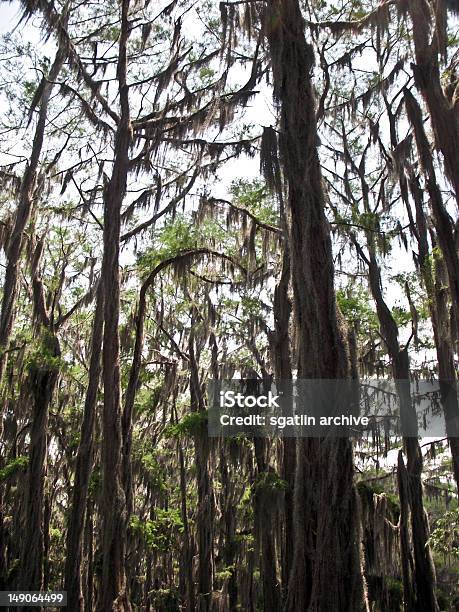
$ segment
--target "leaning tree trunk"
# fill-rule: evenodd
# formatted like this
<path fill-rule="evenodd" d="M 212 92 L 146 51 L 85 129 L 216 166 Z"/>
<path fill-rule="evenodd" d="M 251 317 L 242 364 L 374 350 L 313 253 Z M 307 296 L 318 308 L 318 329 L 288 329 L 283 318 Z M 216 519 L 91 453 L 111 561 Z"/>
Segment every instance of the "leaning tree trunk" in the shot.
<path fill-rule="evenodd" d="M 274 94 L 280 105 L 281 121 L 279 139 L 281 162 L 288 189 L 287 205 L 290 219 L 289 236 L 295 320 L 298 339 L 298 378 L 343 379 L 349 377 L 349 366 L 345 340 L 338 324 L 334 288 L 334 274 L 330 233 L 324 210 L 325 204 L 317 145 L 315 106 L 311 74 L 314 58 L 311 46 L 307 44 L 304 35 L 305 27 L 298 0 L 269 0 L 265 6 L 264 25 L 272 62 Z M 294 499 L 294 553 L 287 600 L 287 612 L 309 611 L 358 611 L 366 608 L 361 565 L 358 501 L 353 482 L 353 454 L 350 439 L 318 440 L 298 439 Z"/>
<path fill-rule="evenodd" d="M 121 113 L 115 138 L 115 157 L 111 177 L 104 190 L 104 250 L 102 266 L 102 279 L 104 294 L 103 375 L 104 398 L 102 460 L 103 482 L 102 515 L 103 519 L 102 570 L 102 582 L 98 605 L 100 612 L 111 610 L 130 610 L 125 571 L 125 556 L 127 521 L 124 491 L 122 481 L 122 438 L 120 392 L 120 360 L 119 331 L 120 291 L 119 262 L 121 207 L 126 192 L 129 163 L 129 150 L 131 143 L 131 129 L 129 103 L 129 89 L 126 81 L 127 63 L 127 44 L 131 27 L 128 20 L 129 0 L 123 0 L 121 7 L 121 30 L 119 44 L 117 72 Z"/>

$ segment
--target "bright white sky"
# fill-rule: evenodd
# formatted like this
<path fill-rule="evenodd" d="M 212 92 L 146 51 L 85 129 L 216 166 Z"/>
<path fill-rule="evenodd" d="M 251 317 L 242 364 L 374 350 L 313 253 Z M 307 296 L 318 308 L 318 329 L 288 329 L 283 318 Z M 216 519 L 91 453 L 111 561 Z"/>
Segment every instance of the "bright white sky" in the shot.
<path fill-rule="evenodd" d="M 17 22 L 18 13 L 19 9 L 19 3 L 15 1 L 11 2 L 2 2 L 0 5 L 0 35 L 10 30 Z"/>

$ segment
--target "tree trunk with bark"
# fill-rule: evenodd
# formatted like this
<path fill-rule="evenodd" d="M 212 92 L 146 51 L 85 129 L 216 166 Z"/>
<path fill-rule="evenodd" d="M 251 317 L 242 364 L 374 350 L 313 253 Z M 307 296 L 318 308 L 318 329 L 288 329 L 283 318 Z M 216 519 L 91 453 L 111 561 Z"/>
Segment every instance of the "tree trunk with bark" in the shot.
<path fill-rule="evenodd" d="M 435 12 L 435 25 L 433 11 L 427 0 L 408 0 L 406 3 L 412 23 L 412 36 L 414 44 L 416 64 L 412 64 L 413 71 L 416 85 L 423 97 L 429 112 L 437 147 L 443 156 L 446 175 L 454 189 L 456 197 L 459 203 L 459 159 L 457 153 L 459 146 L 459 130 L 458 99 L 456 93 L 450 101 L 447 96 L 442 86 L 439 59 L 439 54 L 443 52 L 438 43 L 440 38 L 445 35 L 444 29 L 445 25 L 441 22 L 439 13 Z"/>
<path fill-rule="evenodd" d="M 65 57 L 63 49 L 59 47 L 48 75 L 38 87 L 42 89 L 39 105 L 38 119 L 35 131 L 30 158 L 27 163 L 20 187 L 18 204 L 13 229 L 6 250 L 6 266 L 0 317 L 0 380 L 2 379 L 6 363 L 6 351 L 8 347 L 14 320 L 14 310 L 18 289 L 18 280 L 20 261 L 24 245 L 24 232 L 31 216 L 32 208 L 40 189 L 42 178 L 39 169 L 40 158 L 43 146 L 50 97 L 56 80 L 62 67 Z"/>
<path fill-rule="evenodd" d="M 459 485 L 459 438 L 455 435 L 459 429 L 458 421 L 459 417 L 459 410 L 456 368 L 455 367 L 451 324 L 448 305 L 448 278 L 444 258 L 438 255 L 431 261 L 432 253 L 429 249 L 427 221 L 424 212 L 421 189 L 416 177 L 411 176 L 409 181 L 416 212 L 416 227 L 412 229 L 418 244 L 418 264 L 427 295 L 438 364 L 438 374 L 440 381 L 440 388 L 441 400 L 445 418 L 446 430 L 451 451 L 455 480 Z M 436 237 L 432 229 L 431 234 L 434 247 Z"/>
<path fill-rule="evenodd" d="M 432 612 L 438 610 L 435 592 L 435 572 L 428 543 L 429 535 L 429 527 L 423 504 L 422 473 L 422 454 L 417 437 L 404 435 L 404 448 L 407 459 L 406 472 L 407 490 L 402 493 L 408 497 L 410 516 L 403 519 L 406 524 L 409 519 L 411 526 L 411 546 L 414 563 L 412 573 L 404 573 L 404 592 L 413 594 L 409 610 L 420 612 Z M 370 238 L 368 238 L 369 256 L 366 260 L 369 268 L 369 279 L 371 292 L 375 301 L 382 334 L 392 363 L 392 370 L 398 396 L 402 430 L 406 427 L 411 431 L 417 426 L 417 418 L 411 395 L 408 347 L 400 347 L 398 336 L 398 327 L 383 297 L 380 271 Z M 401 548 L 402 567 L 407 567 L 407 546 Z M 403 460 L 399 464 L 399 470 L 404 469 Z M 412 579 L 412 585 L 405 582 Z"/>
<path fill-rule="evenodd" d="M 27 475 L 27 483 L 20 570 L 17 588 L 21 590 L 43 590 L 44 572 L 44 508 L 46 467 L 48 448 L 48 427 L 49 409 L 55 387 L 58 379 L 59 371 L 53 360 L 60 358 L 60 349 L 58 339 L 53 335 L 44 331 L 43 348 L 44 356 L 38 356 L 38 359 L 50 360 L 48 362 L 32 364 L 30 371 L 30 381 L 32 396 L 32 413 L 30 435 L 29 460 Z"/>
<path fill-rule="evenodd" d="M 203 420 L 199 425 L 194 437 L 198 502 L 197 527 L 198 559 L 198 569 L 196 607 L 197 612 L 210 612 L 212 603 L 213 583 L 213 519 L 214 515 L 213 504 L 213 492 L 209 470 L 210 442 L 206 424 Z M 205 407 L 201 387 L 196 350 L 195 333 L 191 331 L 188 347 L 190 374 L 190 405 L 193 412 L 203 414 Z M 194 326 L 196 313 L 194 314 L 192 326 Z"/>
<path fill-rule="evenodd" d="M 285 234 L 283 247 L 284 251 L 281 277 L 275 289 L 273 306 L 274 322 L 274 331 L 270 336 L 270 347 L 275 377 L 276 381 L 287 381 L 292 379 L 289 326 L 292 306 L 288 295 L 290 279 L 290 257 L 287 242 L 287 235 Z M 284 530 L 282 541 L 282 583 L 283 595 L 286 595 L 293 557 L 293 549 L 292 544 L 294 540 L 293 525 L 293 498 L 295 467 L 295 439 L 286 437 L 282 442 L 282 460 L 281 477 L 288 484 L 284 494 L 284 510 L 283 514 Z"/>
<path fill-rule="evenodd" d="M 126 80 L 127 66 L 127 44 L 130 32 L 129 15 L 129 0 L 123 0 L 121 6 L 121 28 L 118 54 L 117 75 L 121 113 L 115 137 L 115 155 L 111 177 L 104 190 L 104 250 L 102 266 L 102 278 L 104 298 L 103 371 L 104 405 L 103 412 L 103 434 L 102 455 L 103 489 L 102 514 L 103 518 L 102 582 L 98 605 L 100 612 L 111 610 L 131 610 L 127 590 L 125 570 L 125 557 L 127 522 L 125 493 L 122 482 L 122 437 L 120 391 L 120 362 L 119 329 L 120 291 L 119 263 L 121 209 L 126 190 L 129 165 L 129 151 L 132 140 L 129 103 L 129 88 Z"/>
<path fill-rule="evenodd" d="M 456 323 L 459 321 L 459 258 L 456 246 L 454 227 L 452 221 L 444 204 L 441 190 L 436 178 L 434 163 L 428 139 L 424 127 L 421 108 L 415 98 L 409 91 L 405 89 L 404 96 L 408 118 L 413 128 L 422 170 L 425 177 L 427 190 L 430 197 L 430 204 L 438 238 L 438 243 L 443 254 L 448 275 L 449 285 Z"/>
<path fill-rule="evenodd" d="M 97 397 L 99 386 L 101 366 L 101 354 L 103 331 L 103 290 L 101 284 L 97 293 L 97 301 L 93 324 L 91 348 L 91 355 L 89 367 L 89 380 L 86 394 L 80 442 L 78 447 L 72 501 L 67 533 L 66 548 L 65 584 L 68 600 L 72 602 L 75 610 L 81 612 L 85 609 L 84 604 L 82 577 L 82 553 L 84 526 L 87 503 L 89 482 L 93 464 L 93 437 L 96 415 Z"/>
<path fill-rule="evenodd" d="M 312 47 L 306 43 L 304 33 L 305 27 L 298 0 L 271 0 L 265 4 L 264 27 L 271 57 L 275 98 L 279 102 L 281 119 L 279 141 L 281 164 L 288 189 L 287 204 L 295 321 L 298 340 L 298 379 L 346 379 L 349 375 L 349 360 L 343 333 L 338 323 L 334 289 L 334 274 L 330 233 L 324 210 L 325 202 L 318 154 L 314 96 L 311 75 L 314 59 Z M 358 501 L 353 482 L 353 454 L 350 439 L 323 440 L 298 438 L 297 447 L 294 504 L 294 549 L 286 609 L 290 612 L 301 610 L 320 611 L 358 611 L 366 608 L 361 561 Z"/>

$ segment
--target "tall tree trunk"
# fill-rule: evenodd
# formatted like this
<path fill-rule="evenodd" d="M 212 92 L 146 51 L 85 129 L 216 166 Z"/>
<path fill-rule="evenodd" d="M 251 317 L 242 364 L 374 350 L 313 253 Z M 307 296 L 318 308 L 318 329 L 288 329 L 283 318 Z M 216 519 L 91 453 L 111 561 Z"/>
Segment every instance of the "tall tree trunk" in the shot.
<path fill-rule="evenodd" d="M 43 524 L 43 541 L 44 539 L 43 548 L 44 561 L 43 578 L 43 591 L 49 591 L 50 571 L 50 563 L 49 559 L 50 545 L 50 535 L 49 531 L 50 527 L 52 506 L 52 495 L 49 490 L 45 490 Z"/>
<path fill-rule="evenodd" d="M 235 566 L 237 550 L 238 546 L 236 542 L 236 508 L 234 496 L 234 490 L 235 486 L 234 479 L 228 468 L 228 458 L 230 455 L 230 450 L 227 438 L 222 438 L 220 442 L 220 457 L 219 464 L 222 489 L 222 515 L 224 544 L 223 555 L 224 565 L 231 568 L 231 574 L 228 580 L 228 596 L 229 612 L 237 612 L 238 608 L 238 587 L 237 572 Z"/>
<path fill-rule="evenodd" d="M 444 23 L 436 23 L 436 29 L 434 33 L 433 20 L 433 12 L 427 0 L 408 0 L 407 6 L 412 22 L 412 34 L 415 51 L 416 64 L 412 66 L 416 85 L 423 97 L 429 111 L 437 147 L 443 156 L 446 174 L 454 189 L 456 197 L 459 203 L 459 161 L 457 153 L 459 146 L 459 123 L 457 98 L 456 94 L 451 102 L 447 97 L 441 83 L 441 76 L 439 62 L 439 54 L 442 50 L 437 43 L 444 27 Z"/>
<path fill-rule="evenodd" d="M 38 119 L 35 131 L 31 154 L 22 179 L 19 194 L 19 199 L 13 229 L 6 250 L 6 267 L 0 316 L 0 380 L 2 379 L 6 363 L 6 354 L 13 325 L 14 317 L 14 309 L 18 288 L 18 279 L 20 260 L 24 244 L 24 231 L 30 218 L 33 204 L 40 186 L 39 175 L 39 165 L 44 139 L 49 102 L 54 84 L 62 67 L 65 57 L 63 49 L 59 47 L 48 75 L 41 84 L 42 90 L 39 106 Z"/>
<path fill-rule="evenodd" d="M 127 45 L 130 29 L 128 17 L 130 0 L 123 0 L 121 6 L 121 29 L 119 42 L 117 74 L 121 112 L 115 139 L 115 156 L 111 177 L 104 191 L 104 251 L 102 267 L 102 278 L 104 293 L 103 376 L 104 397 L 102 461 L 103 475 L 103 489 L 102 512 L 103 519 L 102 582 L 98 606 L 100 612 L 111 610 L 130 610 L 125 571 L 125 556 L 127 521 L 124 490 L 122 483 L 122 433 L 121 429 L 119 319 L 120 299 L 119 254 L 121 206 L 126 192 L 131 134 L 128 85 L 126 81 L 127 63 Z"/>
<path fill-rule="evenodd" d="M 182 515 L 182 520 L 184 528 L 184 567 L 185 575 L 186 601 L 187 609 L 194 611 L 195 607 L 194 585 L 193 578 L 193 558 L 191 544 L 191 540 L 188 517 L 186 498 L 186 479 L 184 457 L 181 442 L 177 441 L 177 447 L 179 458 L 180 480 L 181 511 Z"/>
<path fill-rule="evenodd" d="M 438 256 L 434 258 L 434 270 L 430 261 L 427 223 L 423 206 L 421 189 L 416 177 L 411 176 L 409 181 L 416 212 L 416 228 L 413 228 L 413 233 L 416 237 L 418 245 L 418 265 L 427 294 L 438 364 L 438 374 L 440 381 L 440 390 L 442 405 L 445 417 L 446 428 L 453 461 L 453 470 L 456 482 L 459 487 L 459 439 L 455 434 L 458 430 L 459 411 L 457 381 L 448 303 L 447 275 L 444 259 Z M 432 242 L 435 247 L 435 237 L 432 230 Z"/>
<path fill-rule="evenodd" d="M 82 577 L 82 553 L 84 522 L 88 498 L 89 481 L 93 465 L 93 434 L 96 415 L 97 397 L 99 386 L 101 366 L 101 354 L 103 330 L 103 288 L 101 283 L 98 287 L 96 309 L 93 324 L 88 386 L 86 394 L 80 441 L 77 454 L 73 492 L 67 535 L 66 548 L 65 579 L 65 587 L 68 599 L 75 611 L 81 611 L 85 610 L 84 603 Z"/>
<path fill-rule="evenodd" d="M 435 259 L 435 291 L 434 295 L 435 321 L 434 339 L 436 346 L 441 399 L 445 417 L 446 431 L 451 452 L 453 467 L 453 473 L 459 490 L 459 409 L 457 376 L 451 337 L 451 328 L 448 305 L 447 277 L 444 262 L 440 257 Z"/>
<path fill-rule="evenodd" d="M 84 544 L 86 561 L 85 566 L 84 597 L 84 608 L 85 612 L 92 612 L 93 608 L 94 588 L 94 554 L 93 550 L 94 534 L 94 521 L 93 517 L 94 513 L 94 502 L 89 495 L 87 502 L 85 526 L 85 540 Z"/>
<path fill-rule="evenodd" d="M 435 573 L 428 543 L 429 533 L 428 521 L 423 507 L 422 474 L 422 454 L 417 437 L 404 437 L 404 446 L 407 459 L 407 467 L 408 496 L 410 509 L 411 529 L 414 564 L 412 585 L 404 584 L 405 593 L 414 592 L 414 599 L 413 606 L 410 611 L 425 612 L 438 610 L 435 593 Z M 393 377 L 395 381 L 397 393 L 399 399 L 402 429 L 409 422 L 410 430 L 417 421 L 416 413 L 413 405 L 410 388 L 410 380 L 409 359 L 407 347 L 401 348 L 398 339 L 398 327 L 383 297 L 380 271 L 372 245 L 370 236 L 368 240 L 369 246 L 369 258 L 365 258 L 369 267 L 369 275 L 370 287 L 375 303 L 383 337 L 385 341 L 392 364 Z M 402 547 L 402 568 L 407 562 L 403 557 L 407 552 Z M 408 575 L 404 574 L 404 580 L 408 579 Z"/>
<path fill-rule="evenodd" d="M 279 141 L 282 167 L 288 188 L 287 205 L 290 219 L 289 236 L 295 319 L 298 337 L 298 378 L 346 379 L 349 375 L 349 363 L 343 334 L 338 325 L 334 290 L 334 275 L 330 234 L 324 211 L 325 203 L 317 147 L 317 133 L 311 73 L 314 59 L 311 46 L 307 44 L 304 35 L 305 26 L 297 0 L 269 0 L 266 4 L 264 24 L 272 62 L 274 94 L 280 105 L 281 120 Z M 294 499 L 294 553 L 287 600 L 287 612 L 309 611 L 358 611 L 366 608 L 361 564 L 358 502 L 353 482 L 353 454 L 350 439 L 320 440 L 298 439 Z"/>
<path fill-rule="evenodd" d="M 205 422 L 202 421 L 194 437 L 198 502 L 197 526 L 198 538 L 198 569 L 197 592 L 197 612 L 210 612 L 211 608 L 213 587 L 213 520 L 214 516 L 213 505 L 213 496 L 210 472 L 209 468 L 210 442 Z M 188 346 L 190 373 L 190 406 L 192 411 L 202 413 L 205 408 L 201 389 L 194 331 L 192 329 L 190 335 Z M 195 315 L 193 315 L 192 328 L 195 324 Z"/>
<path fill-rule="evenodd" d="M 281 609 L 281 599 L 280 584 L 277 573 L 275 538 L 275 532 L 273 528 L 278 505 L 276 499 L 277 491 L 273 490 L 269 477 L 272 472 L 266 460 L 268 452 L 266 441 L 262 438 L 254 438 L 255 451 L 258 475 L 253 485 L 255 536 L 259 542 L 261 562 L 261 573 L 263 596 L 263 612 L 275 612 Z"/>
<path fill-rule="evenodd" d="M 188 516 L 186 489 L 187 489 L 186 480 L 185 459 L 181 441 L 177 439 L 177 453 L 179 462 L 180 480 L 180 501 L 184 541 L 183 552 L 182 577 L 184 585 L 186 609 L 195 612 L 195 598 L 193 574 L 193 554 L 192 541 Z M 174 389 L 173 397 L 172 422 L 176 424 L 178 422 L 176 405 L 177 391 Z"/>
<path fill-rule="evenodd" d="M 275 289 L 273 306 L 274 322 L 274 331 L 270 337 L 270 348 L 276 381 L 287 381 L 292 379 L 289 329 L 291 310 L 291 304 L 288 293 L 290 278 L 290 258 L 286 237 L 284 243 L 283 263 L 281 277 Z M 286 594 L 293 558 L 293 549 L 292 544 L 294 540 L 293 525 L 293 498 L 295 467 L 295 439 L 286 437 L 282 440 L 282 466 L 281 475 L 288 485 L 284 495 L 284 511 L 283 515 L 284 531 L 282 542 L 282 584 L 284 597 Z"/>
<path fill-rule="evenodd" d="M 404 462 L 402 451 L 399 451 L 398 457 L 397 476 L 400 505 L 399 529 L 400 545 L 400 551 L 403 583 L 404 601 L 404 611 L 410 611 L 415 609 L 415 597 L 413 576 L 414 568 L 414 562 L 412 554 L 411 541 L 409 533 L 409 520 L 410 516 L 408 476 Z"/>
<path fill-rule="evenodd" d="M 421 109 L 417 101 L 409 91 L 405 89 L 404 96 L 408 118 L 413 128 L 422 169 L 425 176 L 426 185 L 430 198 L 430 204 L 438 238 L 438 242 L 443 254 L 448 275 L 449 285 L 456 322 L 456 327 L 459 320 L 459 258 L 456 247 L 453 224 L 444 204 L 441 190 L 437 182 L 433 159 L 426 133 L 424 128 Z M 452 134 L 454 131 L 454 126 L 452 126 Z"/>
<path fill-rule="evenodd" d="M 31 365 L 30 380 L 32 395 L 32 422 L 30 432 L 29 463 L 28 467 L 23 534 L 19 579 L 17 586 L 19 590 L 43 590 L 44 570 L 44 535 L 43 531 L 44 515 L 44 487 L 48 446 L 48 425 L 49 409 L 59 372 L 55 365 L 43 364 Z M 45 332 L 43 351 L 45 355 L 41 359 L 60 358 L 60 348 L 57 338 L 49 333 Z"/>

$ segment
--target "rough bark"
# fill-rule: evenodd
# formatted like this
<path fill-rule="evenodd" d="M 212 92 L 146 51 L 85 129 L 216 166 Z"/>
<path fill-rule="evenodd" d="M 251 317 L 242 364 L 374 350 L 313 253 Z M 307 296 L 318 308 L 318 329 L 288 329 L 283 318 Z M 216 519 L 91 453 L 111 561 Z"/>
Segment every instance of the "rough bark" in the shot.
<path fill-rule="evenodd" d="M 198 502 L 197 527 L 198 555 L 197 595 L 196 608 L 198 612 L 210 612 L 212 603 L 213 577 L 213 496 L 209 467 L 210 445 L 206 424 L 202 421 L 194 437 Z M 190 407 L 193 412 L 204 412 L 204 399 L 202 395 L 196 352 L 194 332 L 190 336 L 188 347 L 188 353 L 190 357 Z"/>
<path fill-rule="evenodd" d="M 182 520 L 184 528 L 184 570 L 185 574 L 184 578 L 186 591 L 185 597 L 187 610 L 195 610 L 195 600 L 193 576 L 193 557 L 192 553 L 190 531 L 188 517 L 186 494 L 186 478 L 184 458 L 183 452 L 180 441 L 177 441 L 177 447 L 179 459 L 180 479 L 180 490 L 181 508 Z"/>
<path fill-rule="evenodd" d="M 446 431 L 451 451 L 453 463 L 453 470 L 456 481 L 459 485 L 459 438 L 455 434 L 458 430 L 459 408 L 457 392 L 457 378 L 454 360 L 453 345 L 448 303 L 447 273 L 445 269 L 445 263 L 442 257 L 436 257 L 433 263 L 430 259 L 427 222 L 424 211 L 421 190 L 416 178 L 411 176 L 410 183 L 416 214 L 416 230 L 412 232 L 416 237 L 418 245 L 418 265 L 427 294 L 438 364 L 438 372 L 442 405 L 445 416 Z M 435 237 L 432 230 L 432 241 L 435 246 Z"/>
<path fill-rule="evenodd" d="M 451 452 L 454 477 L 459 488 L 459 409 L 457 376 L 451 337 L 451 329 L 448 304 L 448 292 L 446 288 L 446 273 L 444 263 L 439 257 L 435 264 L 435 284 L 434 303 L 435 307 L 434 338 L 436 348 L 438 364 L 438 372 L 442 405 L 445 417 L 446 431 Z"/>
<path fill-rule="evenodd" d="M 58 377 L 58 370 L 54 363 L 50 365 L 46 364 L 31 365 L 30 376 L 30 381 L 32 396 L 32 422 L 30 430 L 29 465 L 28 465 L 23 535 L 19 577 L 17 587 L 22 590 L 43 590 L 44 570 L 44 534 L 43 530 L 46 464 L 48 448 L 47 433 L 50 404 Z M 60 348 L 57 338 L 47 333 L 44 337 L 44 352 L 53 358 L 60 358 Z"/>
<path fill-rule="evenodd" d="M 287 242 L 285 238 L 283 246 L 284 251 L 281 277 L 274 291 L 273 313 L 274 317 L 274 331 L 270 337 L 270 347 L 274 370 L 275 380 L 282 381 L 292 379 L 289 326 L 292 306 L 288 295 L 290 279 L 290 258 Z M 293 559 L 293 549 L 292 544 L 294 540 L 293 525 L 293 498 L 295 467 L 295 439 L 285 437 L 282 442 L 282 464 L 281 477 L 288 485 L 284 495 L 284 510 L 283 514 L 284 526 L 284 531 L 282 543 L 282 588 L 285 597 Z"/>
<path fill-rule="evenodd" d="M 403 458 L 403 454 L 400 450 L 398 455 L 397 478 L 400 503 L 399 533 L 400 539 L 400 552 L 403 582 L 404 602 L 404 610 L 409 611 L 414 610 L 416 600 L 413 585 L 414 562 L 411 550 L 409 527 L 410 514 L 409 505 L 408 477 Z"/>
<path fill-rule="evenodd" d="M 459 321 L 459 258 L 456 247 L 453 224 L 444 204 L 440 187 L 437 182 L 433 159 L 428 140 L 424 128 L 421 109 L 417 101 L 409 91 L 405 90 L 404 95 L 408 118 L 413 128 L 422 169 L 425 177 L 426 185 L 430 198 L 430 204 L 437 233 L 439 245 L 443 254 L 448 275 L 449 285 L 456 321 Z"/>
<path fill-rule="evenodd" d="M 441 151 L 444 161 L 446 175 L 451 183 L 459 202 L 459 162 L 457 154 L 459 147 L 459 131 L 458 100 L 457 95 L 450 101 L 442 87 L 439 60 L 439 53 L 438 38 L 433 31 L 433 14 L 427 0 L 408 0 L 406 3 L 412 23 L 412 33 L 415 51 L 416 64 L 412 65 L 416 85 L 423 97 L 429 111 L 437 148 Z M 438 33 L 444 27 L 439 22 L 436 26 Z"/>
<path fill-rule="evenodd" d="M 238 608 L 238 588 L 237 571 L 234 567 L 237 553 L 237 545 L 235 540 L 236 532 L 236 505 L 234 497 L 234 480 L 228 468 L 228 459 L 230 451 L 226 440 L 224 437 L 221 441 L 219 468 L 222 487 L 222 497 L 223 529 L 224 545 L 223 556 L 225 567 L 230 567 L 234 568 L 228 580 L 228 604 L 229 612 L 237 612 Z"/>
<path fill-rule="evenodd" d="M 85 516 L 88 499 L 88 493 L 89 481 L 93 465 L 93 438 L 101 365 L 101 354 L 103 330 L 103 295 L 102 284 L 98 288 L 96 308 L 93 324 L 88 386 L 86 394 L 80 441 L 77 454 L 73 492 L 67 535 L 66 546 L 65 582 L 68 600 L 76 612 L 85 610 L 84 603 L 82 576 L 82 551 Z"/>
<path fill-rule="evenodd" d="M 324 211 L 325 205 L 317 146 L 317 133 L 311 73 L 314 59 L 312 47 L 305 42 L 304 23 L 297 0 L 270 0 L 266 5 L 264 26 L 271 57 L 275 98 L 279 101 L 281 120 L 279 141 L 282 167 L 288 188 L 287 207 L 290 219 L 289 236 L 295 319 L 298 339 L 298 378 L 345 379 L 350 374 L 344 338 L 338 324 L 333 281 L 333 266 L 330 233 Z M 360 610 L 366 608 L 361 565 L 357 498 L 353 483 L 353 455 L 351 442 L 347 439 L 329 441 L 299 439 L 297 445 L 294 503 L 294 552 L 286 607 L 289 612 L 301 610 L 320 611 Z"/>
<path fill-rule="evenodd" d="M 408 609 L 425 612 L 438 610 L 435 593 L 435 572 L 428 544 L 429 528 L 423 505 L 422 474 L 422 454 L 417 437 L 408 437 L 404 436 L 404 447 L 407 459 L 407 475 L 411 530 L 411 542 L 414 565 L 412 576 L 413 584 L 404 584 L 405 593 L 414 593 L 413 605 Z M 409 360 L 407 347 L 401 347 L 399 343 L 397 325 L 383 297 L 380 271 L 370 239 L 368 263 L 370 289 L 375 301 L 382 334 L 392 363 L 392 370 L 399 401 L 402 428 L 407 427 L 412 431 L 417 419 L 411 396 Z M 406 554 L 406 547 L 401 547 L 402 567 L 407 565 L 407 561 L 402 557 Z M 404 581 L 411 579 L 411 575 L 404 572 Z"/>
<path fill-rule="evenodd" d="M 254 444 L 257 467 L 257 477 L 253 485 L 255 536 L 259 544 L 263 599 L 263 611 L 268 612 L 275 612 L 281 608 L 281 594 L 280 583 L 277 573 L 275 537 L 274 529 L 277 507 L 276 491 L 271 488 L 269 478 L 272 471 L 266 458 L 270 454 L 266 439 L 254 437 Z"/>
<path fill-rule="evenodd" d="M 90 496 L 88 497 L 86 510 L 85 533 L 85 541 L 84 545 L 86 560 L 85 569 L 84 592 L 84 608 L 85 612 L 92 612 L 93 608 L 94 580 L 94 555 L 93 551 L 94 541 L 94 522 L 93 518 L 94 510 L 94 503 Z"/>
<path fill-rule="evenodd" d="M 102 279 L 104 294 L 103 375 L 104 396 L 102 461 L 103 487 L 102 515 L 103 519 L 102 582 L 98 605 L 100 612 L 111 610 L 130 610 L 125 571 L 125 555 L 127 523 L 125 494 L 122 483 L 122 430 L 121 426 L 119 340 L 120 282 L 119 273 L 120 227 L 121 208 L 126 191 L 129 162 L 129 150 L 131 143 L 131 129 L 129 105 L 129 89 L 126 81 L 127 63 L 127 44 L 130 28 L 128 17 L 130 0 L 123 0 L 121 7 L 121 29 L 118 53 L 117 75 L 121 113 L 115 137 L 115 155 L 111 177 L 104 190 L 104 250 L 102 266 Z"/>

